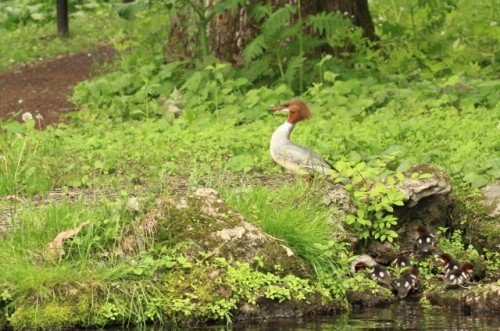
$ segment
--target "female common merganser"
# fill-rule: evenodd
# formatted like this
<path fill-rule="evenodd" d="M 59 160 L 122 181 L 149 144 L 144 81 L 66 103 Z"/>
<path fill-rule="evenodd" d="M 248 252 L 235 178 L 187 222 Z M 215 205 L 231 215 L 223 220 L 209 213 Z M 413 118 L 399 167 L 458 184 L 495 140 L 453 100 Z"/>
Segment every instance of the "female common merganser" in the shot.
<path fill-rule="evenodd" d="M 400 255 L 402 256 L 398 256 L 391 260 L 390 265 L 394 267 L 398 267 L 402 268 L 405 267 L 409 267 L 414 266 L 407 255 Z"/>
<path fill-rule="evenodd" d="M 453 288 L 464 287 L 464 284 L 471 278 L 473 271 L 473 265 L 468 262 L 461 264 L 460 269 L 455 269 L 451 270 L 445 275 L 444 282 L 445 288 L 449 289 Z"/>
<path fill-rule="evenodd" d="M 281 105 L 270 108 L 269 111 L 277 111 L 288 112 L 288 117 L 286 121 L 273 132 L 270 143 L 270 153 L 274 161 L 286 169 L 295 173 L 303 175 L 307 175 L 315 173 L 327 174 L 334 167 L 324 160 L 322 156 L 316 152 L 306 147 L 294 143 L 290 140 L 290 136 L 296 124 L 300 121 L 309 119 L 312 116 L 307 105 L 302 100 L 291 100 Z"/>
<path fill-rule="evenodd" d="M 459 261 L 454 259 L 451 255 L 447 253 L 444 253 L 438 256 L 440 258 L 443 265 L 443 271 L 445 275 L 446 276 L 450 271 L 455 270 L 459 270 L 461 265 Z"/>
<path fill-rule="evenodd" d="M 395 290 L 397 291 L 397 295 L 399 299 L 403 299 L 412 291 L 418 290 L 419 286 L 419 272 L 416 267 L 412 267 L 404 271 L 398 279 L 395 284 Z"/>
<path fill-rule="evenodd" d="M 418 225 L 417 231 L 419 235 L 416 240 L 414 245 L 414 249 L 418 252 L 420 252 L 424 254 L 428 254 L 429 253 L 433 250 L 436 243 L 436 238 L 434 235 L 429 232 L 428 228 L 424 225 L 420 225 L 419 227 Z"/>
<path fill-rule="evenodd" d="M 383 266 L 377 263 L 376 263 L 372 265 L 368 266 L 363 262 L 360 262 L 356 264 L 355 268 L 356 272 L 360 271 L 364 271 L 367 267 L 371 269 L 369 271 L 368 269 L 368 274 L 371 279 L 376 282 L 380 285 L 385 286 L 389 288 L 391 288 L 391 280 L 390 275 L 387 269 Z"/>

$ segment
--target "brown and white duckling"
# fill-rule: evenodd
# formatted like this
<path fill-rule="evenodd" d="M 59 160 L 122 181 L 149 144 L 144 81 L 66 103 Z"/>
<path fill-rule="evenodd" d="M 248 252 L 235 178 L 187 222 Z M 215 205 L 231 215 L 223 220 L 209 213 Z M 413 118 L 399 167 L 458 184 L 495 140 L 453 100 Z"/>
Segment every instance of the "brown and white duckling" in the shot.
<path fill-rule="evenodd" d="M 431 252 L 433 250 L 436 243 L 436 238 L 433 234 L 429 232 L 428 228 L 424 225 L 421 225 L 417 227 L 418 236 L 414 244 L 414 249 L 415 251 L 423 254 L 427 254 Z"/>
<path fill-rule="evenodd" d="M 444 280 L 444 285 L 446 289 L 449 289 L 461 287 L 465 287 L 464 285 L 471 279 L 472 275 L 474 269 L 472 264 L 468 262 L 461 264 L 460 269 L 452 269 L 445 275 Z"/>
<path fill-rule="evenodd" d="M 392 288 L 390 275 L 387 269 L 383 266 L 377 263 L 372 265 L 368 266 L 363 262 L 358 262 L 355 267 L 356 272 L 362 271 L 366 270 L 368 272 L 368 276 L 374 281 L 383 286 L 390 288 Z"/>
<path fill-rule="evenodd" d="M 397 267 L 401 268 L 408 267 L 414 266 L 413 265 L 410 259 L 407 255 L 402 255 L 396 257 L 391 260 L 390 265 L 393 267 Z"/>
<path fill-rule="evenodd" d="M 443 253 L 439 255 L 439 257 L 443 266 L 443 271 L 446 276 L 450 271 L 460 269 L 461 265 L 459 261 L 453 258 L 450 254 L 446 253 Z"/>
<path fill-rule="evenodd" d="M 395 290 L 397 291 L 397 295 L 399 299 L 404 299 L 410 292 L 417 291 L 419 287 L 419 272 L 416 267 L 412 266 L 412 267 L 404 271 L 396 281 L 395 284 Z"/>

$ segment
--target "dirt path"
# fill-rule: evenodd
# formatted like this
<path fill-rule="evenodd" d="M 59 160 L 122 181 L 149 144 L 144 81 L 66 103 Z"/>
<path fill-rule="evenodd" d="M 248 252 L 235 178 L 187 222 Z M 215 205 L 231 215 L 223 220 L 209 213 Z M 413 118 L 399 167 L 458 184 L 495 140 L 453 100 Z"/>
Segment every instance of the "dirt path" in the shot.
<path fill-rule="evenodd" d="M 33 116 L 42 115 L 41 127 L 37 124 L 37 128 L 43 128 L 60 120 L 60 116 L 74 109 L 74 105 L 67 100 L 74 86 L 79 82 L 87 79 L 98 72 L 103 64 L 110 61 L 114 52 L 109 46 L 102 46 L 92 53 L 88 52 L 62 56 L 18 68 L 13 71 L 0 73 L 0 119 L 5 120 L 20 112 L 15 118 L 21 120 L 21 113 L 30 112 Z"/>

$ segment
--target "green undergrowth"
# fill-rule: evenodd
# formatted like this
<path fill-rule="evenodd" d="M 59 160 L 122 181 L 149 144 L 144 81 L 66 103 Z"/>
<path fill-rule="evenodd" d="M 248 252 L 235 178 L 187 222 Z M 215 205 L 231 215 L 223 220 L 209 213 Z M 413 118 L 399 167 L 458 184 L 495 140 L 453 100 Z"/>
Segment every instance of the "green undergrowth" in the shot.
<path fill-rule="evenodd" d="M 174 244 L 169 238 L 169 227 L 146 233 L 140 227 L 148 219 L 144 214 L 152 205 L 146 201 L 141 202 L 139 210 L 131 207 L 127 196 L 122 195 L 110 200 L 101 195 L 100 204 L 95 205 L 84 199 L 74 203 L 67 200 L 31 208 L 20 205 L 9 230 L 0 241 L 0 307 L 14 328 L 43 328 L 48 326 L 60 328 L 94 326 L 161 324 L 216 320 L 230 322 L 240 306 L 246 304 L 258 309 L 259 305 L 268 306 L 286 301 L 291 302 L 299 309 L 308 305 L 339 309 L 343 301 L 343 286 L 328 281 L 333 275 L 323 273 L 324 278 L 302 278 L 289 274 L 283 274 L 280 265 L 274 265 L 275 273 L 258 269 L 263 257 L 256 267 L 244 262 L 230 262 L 223 258 L 208 258 L 214 253 L 198 251 L 196 259 L 184 257 L 185 243 Z M 60 233 L 85 222 L 91 222 L 61 248 L 63 254 L 51 255 L 47 245 Z M 322 238 L 314 238 L 315 242 L 321 242 Z M 160 220 L 168 224 L 169 218 Z"/>
<path fill-rule="evenodd" d="M 323 203 L 320 185 L 310 187 L 308 183 L 300 180 L 294 185 L 287 184 L 277 188 L 272 188 L 257 186 L 249 186 L 243 189 L 229 190 L 224 195 L 229 204 L 244 215 L 248 219 L 261 226 L 265 232 L 283 240 L 294 252 L 309 262 L 320 276 L 340 277 L 347 272 L 347 254 L 345 245 L 341 242 L 341 238 L 336 236 L 336 225 L 334 219 L 330 225 L 326 221 L 330 216 L 331 212 Z"/>

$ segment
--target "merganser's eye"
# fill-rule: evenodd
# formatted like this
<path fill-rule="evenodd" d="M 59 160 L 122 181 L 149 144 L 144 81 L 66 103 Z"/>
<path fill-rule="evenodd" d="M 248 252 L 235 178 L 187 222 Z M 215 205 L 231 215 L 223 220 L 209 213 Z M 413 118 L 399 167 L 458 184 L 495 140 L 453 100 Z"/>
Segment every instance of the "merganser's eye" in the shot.
<path fill-rule="evenodd" d="M 288 101 L 287 103 L 285 103 L 281 106 L 286 107 L 288 108 L 290 104 Z"/>

